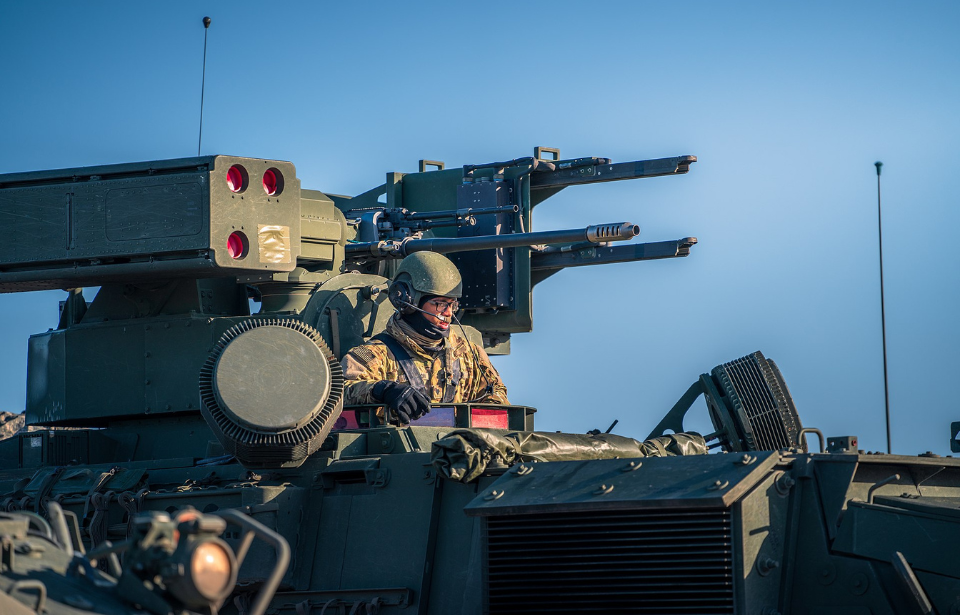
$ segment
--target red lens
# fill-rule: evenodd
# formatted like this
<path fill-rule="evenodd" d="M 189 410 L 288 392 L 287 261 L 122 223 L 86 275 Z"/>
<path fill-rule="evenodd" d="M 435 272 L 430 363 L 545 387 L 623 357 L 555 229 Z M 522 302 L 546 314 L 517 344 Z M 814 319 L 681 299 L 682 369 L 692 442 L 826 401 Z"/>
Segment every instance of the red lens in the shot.
<path fill-rule="evenodd" d="M 488 428 L 507 429 L 509 422 L 508 410 L 503 409 L 473 408 L 471 411 L 471 427 L 478 428 Z"/>
<path fill-rule="evenodd" d="M 246 174 L 243 168 L 239 165 L 233 165 L 227 172 L 226 180 L 228 187 L 232 192 L 237 193 L 241 192 L 244 188 Z"/>
<path fill-rule="evenodd" d="M 266 194 L 272 196 L 278 195 L 283 190 L 283 180 L 282 175 L 276 168 L 270 168 L 264 173 L 262 182 L 263 188 Z"/>
<path fill-rule="evenodd" d="M 227 242 L 227 250 L 230 257 L 234 259 L 239 259 L 246 256 L 247 248 L 247 240 L 244 234 L 238 231 L 230 235 Z"/>

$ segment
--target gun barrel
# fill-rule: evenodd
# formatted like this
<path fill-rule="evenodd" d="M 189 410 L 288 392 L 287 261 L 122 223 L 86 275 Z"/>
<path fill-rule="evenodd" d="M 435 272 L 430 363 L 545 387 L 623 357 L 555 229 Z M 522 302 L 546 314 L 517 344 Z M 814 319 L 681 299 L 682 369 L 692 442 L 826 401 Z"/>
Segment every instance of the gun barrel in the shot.
<path fill-rule="evenodd" d="M 521 247 L 525 246 L 583 242 L 595 243 L 630 240 L 641 232 L 639 226 L 628 222 L 610 224 L 592 225 L 585 228 L 575 229 L 457 238 L 439 238 L 408 240 L 400 242 L 377 242 L 349 244 L 345 247 L 347 257 L 401 258 L 414 252 L 430 251 L 442 254 L 487 249 Z"/>
<path fill-rule="evenodd" d="M 687 155 L 676 157 L 620 163 L 611 163 L 606 159 L 603 164 L 580 166 L 561 163 L 555 171 L 535 173 L 531 176 L 531 190 L 556 189 L 572 185 L 577 185 L 688 173 L 690 165 L 698 160 L 695 156 Z"/>

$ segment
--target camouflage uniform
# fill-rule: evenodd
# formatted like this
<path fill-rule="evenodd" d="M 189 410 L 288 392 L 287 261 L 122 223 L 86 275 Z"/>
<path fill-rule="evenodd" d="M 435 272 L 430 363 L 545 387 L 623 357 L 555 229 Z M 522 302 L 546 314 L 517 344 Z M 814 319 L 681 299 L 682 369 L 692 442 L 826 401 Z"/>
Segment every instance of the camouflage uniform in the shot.
<path fill-rule="evenodd" d="M 445 403 L 463 403 L 476 400 L 485 403 L 508 404 L 506 388 L 484 350 L 467 340 L 452 329 L 437 353 L 423 348 L 401 330 L 397 314 L 388 323 L 385 332 L 399 342 L 409 353 L 427 388 L 426 395 L 431 398 L 431 403 L 443 403 L 446 381 L 444 365 L 455 365 L 459 360 L 460 374 L 453 400 Z M 407 382 L 400 365 L 383 342 L 373 339 L 368 342 L 349 351 L 342 360 L 342 364 L 346 381 L 344 403 L 348 405 L 380 403 L 372 397 L 371 391 L 377 382 L 383 380 Z M 454 374 L 459 370 L 455 368 L 450 371 Z"/>

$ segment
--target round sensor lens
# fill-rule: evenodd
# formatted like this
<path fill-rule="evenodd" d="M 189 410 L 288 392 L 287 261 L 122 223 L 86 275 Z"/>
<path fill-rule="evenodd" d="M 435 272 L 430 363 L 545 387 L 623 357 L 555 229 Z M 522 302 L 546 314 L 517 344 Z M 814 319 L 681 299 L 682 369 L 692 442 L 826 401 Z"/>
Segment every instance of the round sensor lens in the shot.
<path fill-rule="evenodd" d="M 267 195 L 272 196 L 278 195 L 283 189 L 283 177 L 279 170 L 270 167 L 264 174 L 262 184 Z"/>
<path fill-rule="evenodd" d="M 227 252 L 232 259 L 240 259 L 247 255 L 246 254 L 248 245 L 246 237 L 242 232 L 236 231 L 229 236 L 227 243 Z"/>
<path fill-rule="evenodd" d="M 228 187 L 232 192 L 237 193 L 241 192 L 245 187 L 245 182 L 246 174 L 244 169 L 239 165 L 232 165 L 227 172 L 226 179 Z"/>

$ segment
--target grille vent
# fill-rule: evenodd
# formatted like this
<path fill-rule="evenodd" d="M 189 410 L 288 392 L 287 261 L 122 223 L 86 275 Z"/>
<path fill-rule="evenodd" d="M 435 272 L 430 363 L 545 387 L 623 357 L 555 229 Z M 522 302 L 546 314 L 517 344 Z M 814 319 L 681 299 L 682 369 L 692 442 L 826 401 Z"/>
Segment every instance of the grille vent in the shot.
<path fill-rule="evenodd" d="M 488 615 L 520 614 L 607 613 L 701 615 L 734 613 L 731 515 L 729 510 L 688 511 L 680 510 L 598 511 L 489 517 L 486 524 L 485 610 Z"/>
<path fill-rule="evenodd" d="M 772 360 L 766 359 L 759 351 L 716 367 L 713 372 L 734 412 L 745 420 L 743 435 L 747 450 L 777 450 L 804 445 L 799 440 L 800 424 L 796 409 L 778 368 Z"/>

